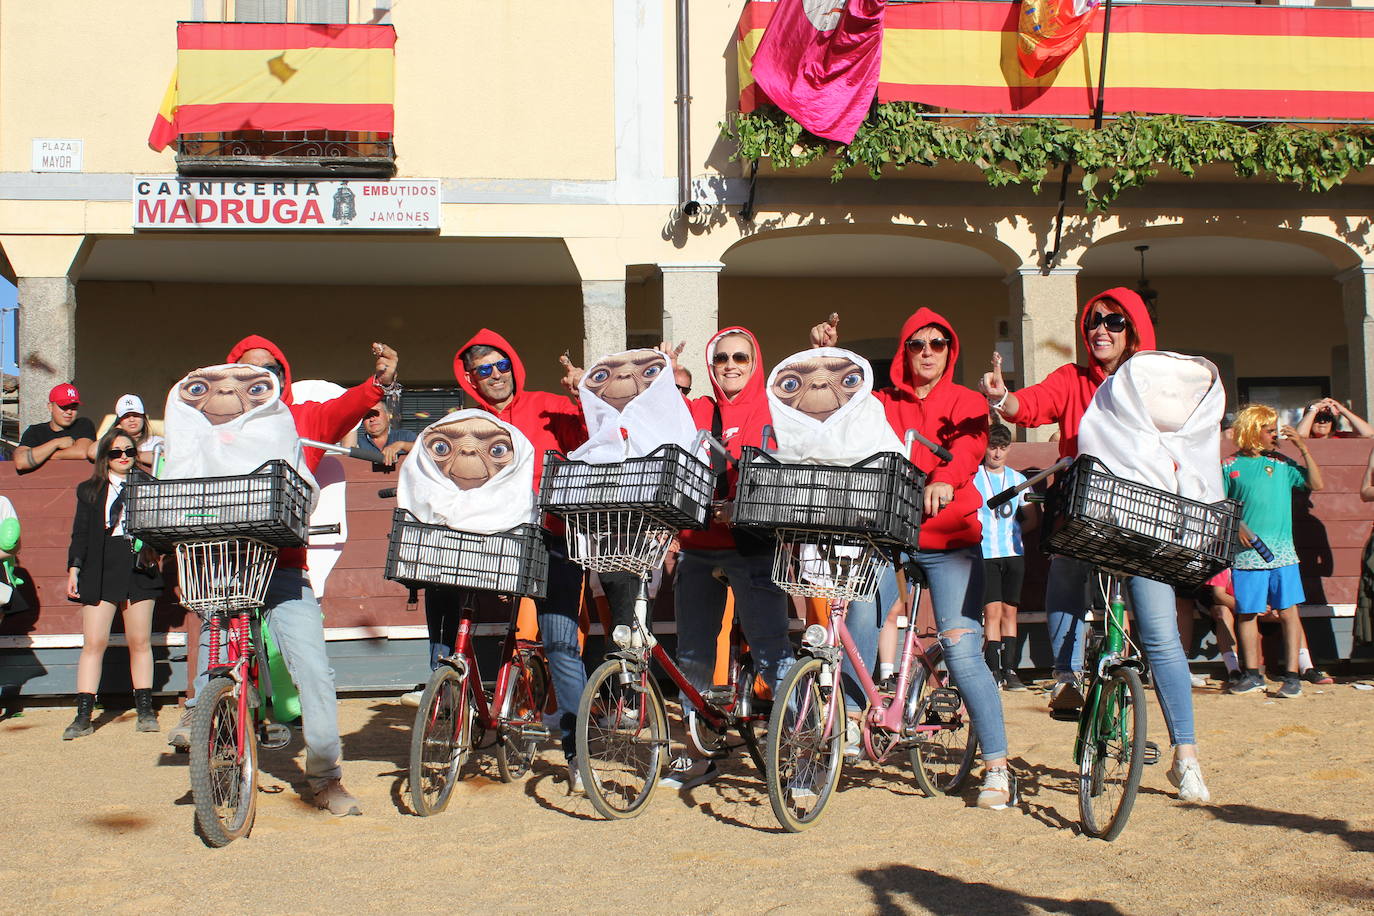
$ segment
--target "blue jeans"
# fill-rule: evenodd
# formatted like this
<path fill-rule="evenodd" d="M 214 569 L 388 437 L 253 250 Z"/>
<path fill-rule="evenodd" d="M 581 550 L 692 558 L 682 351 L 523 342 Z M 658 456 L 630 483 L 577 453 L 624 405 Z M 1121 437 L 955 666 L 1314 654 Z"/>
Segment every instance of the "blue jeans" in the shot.
<path fill-rule="evenodd" d="M 322 611 L 304 570 L 278 567 L 269 582 L 263 614 L 273 640 L 280 651 L 300 696 L 302 727 L 306 751 L 306 775 L 313 790 L 324 782 L 341 776 L 340 760 L 341 750 L 333 669 L 330 665 L 325 642 Z M 198 675 L 193 686 L 198 696 L 208 684 L 209 651 L 209 623 L 203 619 L 198 654 Z M 186 705 L 191 708 L 195 703 L 192 697 Z"/>
<path fill-rule="evenodd" d="M 983 630 L 981 619 L 983 588 L 983 560 L 980 545 L 950 550 L 918 550 L 912 558 L 926 573 L 945 662 L 953 681 L 965 700 L 984 760 L 994 760 L 1007 756 L 1007 744 L 1002 706 L 997 685 L 983 655 Z M 863 661 L 871 673 L 877 656 L 878 633 L 897 594 L 895 569 L 888 565 L 881 574 L 876 600 L 851 603 L 845 622 Z M 862 709 L 868 701 L 846 656 L 844 664 L 846 703 L 851 710 Z M 944 634 L 957 630 L 966 631 L 951 639 Z"/>
<path fill-rule="evenodd" d="M 734 595 L 734 609 L 759 673 L 774 690 L 796 658 L 788 631 L 788 598 L 772 581 L 772 554 L 763 553 L 743 555 L 736 549 L 681 551 L 675 575 L 675 596 L 677 631 L 677 662 L 684 676 L 698 691 L 712 685 L 718 636 L 723 622 L 727 583 Z M 727 582 L 722 582 L 712 574 L 719 568 Z"/>
<path fill-rule="evenodd" d="M 1178 631 L 1174 590 L 1169 585 L 1140 577 L 1130 577 L 1127 582 L 1137 639 L 1150 666 L 1157 694 L 1173 744 L 1196 744 L 1190 674 Z M 1047 617 L 1056 673 L 1081 671 L 1084 663 L 1085 618 L 1088 605 L 1088 584 L 1093 565 L 1072 558 L 1057 556 L 1052 559 L 1046 594 Z"/>
<path fill-rule="evenodd" d="M 555 535 L 545 531 L 544 538 L 549 554 L 548 584 L 545 598 L 536 600 L 537 615 L 541 641 L 548 664 L 558 705 L 557 717 L 562 749 L 566 758 L 571 759 L 576 753 L 575 731 L 577 710 L 587 681 L 587 674 L 582 658 L 579 640 L 579 614 L 584 578 L 583 569 L 568 559 L 566 540 L 563 535 Z"/>

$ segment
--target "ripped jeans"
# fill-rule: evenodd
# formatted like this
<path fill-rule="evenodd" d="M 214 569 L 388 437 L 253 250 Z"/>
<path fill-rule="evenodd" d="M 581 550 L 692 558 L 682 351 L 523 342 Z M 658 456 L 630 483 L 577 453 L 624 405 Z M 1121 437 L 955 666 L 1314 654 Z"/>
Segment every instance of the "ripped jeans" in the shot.
<path fill-rule="evenodd" d="M 950 550 L 918 550 L 912 557 L 926 573 L 947 668 L 966 703 L 984 761 L 1006 757 L 1007 745 L 1000 693 L 983 655 L 983 631 L 981 616 L 983 589 L 983 560 L 980 545 Z M 850 603 L 846 624 L 862 659 L 871 673 L 876 661 L 878 634 L 897 595 L 896 570 L 889 565 L 880 575 L 876 600 Z M 863 709 L 868 702 L 846 657 L 844 664 L 847 708 L 855 711 Z M 966 631 L 951 641 L 943 635 L 954 630 Z"/>

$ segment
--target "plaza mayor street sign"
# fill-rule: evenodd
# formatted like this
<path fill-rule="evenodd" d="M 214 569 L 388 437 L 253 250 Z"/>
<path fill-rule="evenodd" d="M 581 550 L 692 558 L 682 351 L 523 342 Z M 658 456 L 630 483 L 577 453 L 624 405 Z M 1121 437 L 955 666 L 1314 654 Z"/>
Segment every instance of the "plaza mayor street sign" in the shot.
<path fill-rule="evenodd" d="M 137 229 L 302 230 L 437 230 L 441 224 L 439 179 L 359 180 L 316 180 L 301 178 L 265 180 L 249 179 L 191 179 L 174 176 L 135 177 L 132 183 L 133 227 Z"/>

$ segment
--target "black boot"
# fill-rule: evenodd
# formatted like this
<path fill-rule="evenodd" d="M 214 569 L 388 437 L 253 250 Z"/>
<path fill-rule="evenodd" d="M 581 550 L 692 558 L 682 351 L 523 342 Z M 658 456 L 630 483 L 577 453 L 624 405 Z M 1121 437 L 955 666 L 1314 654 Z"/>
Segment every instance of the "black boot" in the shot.
<path fill-rule="evenodd" d="M 984 647 L 984 654 L 985 662 L 998 686 L 1002 686 L 1001 641 L 988 641 Z"/>
<path fill-rule="evenodd" d="M 64 731 L 62 739 L 66 741 L 92 734 L 93 728 L 91 719 L 95 702 L 95 695 L 91 693 L 78 693 L 77 698 L 77 710 L 76 715 L 72 722 Z"/>
<path fill-rule="evenodd" d="M 137 717 L 136 730 L 140 732 L 159 732 L 160 728 L 157 717 L 152 704 L 152 693 L 150 688 L 135 688 L 134 694 Z"/>

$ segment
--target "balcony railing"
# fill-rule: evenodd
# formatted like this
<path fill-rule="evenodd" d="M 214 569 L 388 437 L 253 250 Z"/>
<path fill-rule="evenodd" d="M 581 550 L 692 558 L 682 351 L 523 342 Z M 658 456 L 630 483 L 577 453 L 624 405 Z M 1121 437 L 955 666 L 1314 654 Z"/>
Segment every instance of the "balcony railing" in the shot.
<path fill-rule="evenodd" d="M 392 136 L 374 133 L 318 130 L 291 132 L 245 131 L 231 133 L 187 134 L 178 139 L 176 159 L 179 174 L 196 176 L 230 173 L 239 174 L 261 171 L 277 174 L 325 177 L 391 177 L 396 173 Z"/>

